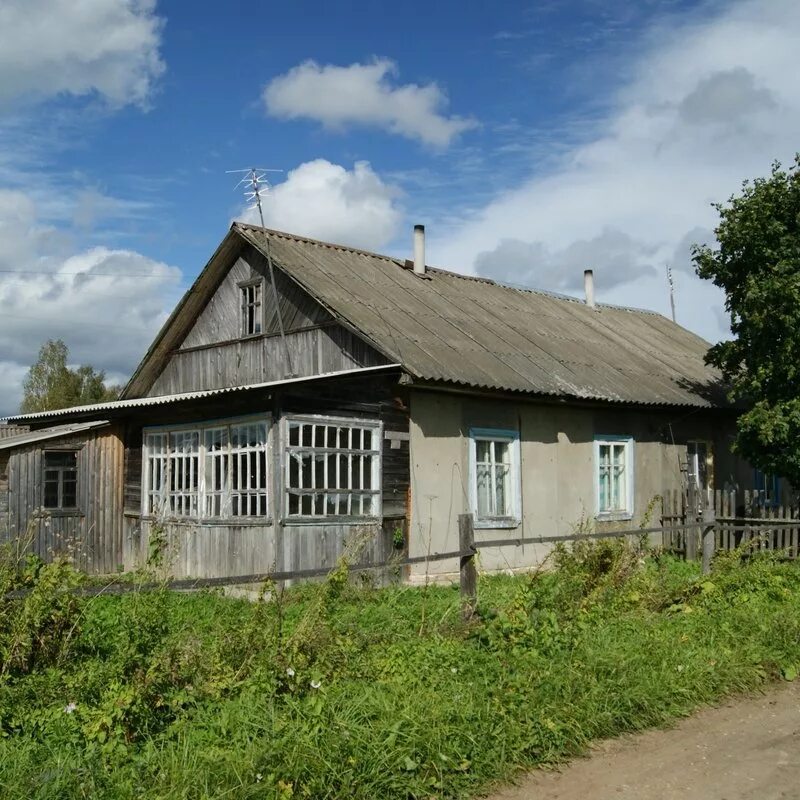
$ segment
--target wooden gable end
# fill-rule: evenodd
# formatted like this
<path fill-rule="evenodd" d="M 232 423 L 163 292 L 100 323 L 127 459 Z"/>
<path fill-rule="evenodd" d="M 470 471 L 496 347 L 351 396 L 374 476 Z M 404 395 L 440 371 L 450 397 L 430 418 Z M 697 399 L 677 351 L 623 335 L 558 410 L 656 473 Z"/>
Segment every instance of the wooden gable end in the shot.
<path fill-rule="evenodd" d="M 332 315 L 279 269 L 274 269 L 277 294 L 272 288 L 268 263 L 264 256 L 251 247 L 247 247 L 237 259 L 187 334 L 179 349 L 182 350 L 227 342 L 242 338 L 242 284 L 263 280 L 261 301 L 263 305 L 263 334 L 268 335 L 279 334 L 282 321 L 284 332 L 290 332 L 334 321 Z M 278 301 L 277 307 L 275 301 L 276 293 Z"/>
<path fill-rule="evenodd" d="M 273 290 L 267 259 L 248 244 L 238 252 L 230 268 L 223 272 L 217 286 L 181 341 L 176 342 L 162 369 L 145 392 L 146 397 L 193 391 L 239 386 L 389 363 L 388 359 L 339 321 L 276 265 L 273 269 L 276 284 Z M 242 326 L 242 285 L 262 279 L 263 328 L 259 335 L 244 336 Z"/>

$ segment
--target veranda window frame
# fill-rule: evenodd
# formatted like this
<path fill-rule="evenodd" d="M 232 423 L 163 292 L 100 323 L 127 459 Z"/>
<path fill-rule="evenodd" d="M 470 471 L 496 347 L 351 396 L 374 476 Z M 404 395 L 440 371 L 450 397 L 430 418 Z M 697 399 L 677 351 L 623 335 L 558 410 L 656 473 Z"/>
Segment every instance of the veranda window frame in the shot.
<path fill-rule="evenodd" d="M 240 292 L 240 330 L 242 339 L 264 335 L 265 319 L 264 296 L 265 289 L 263 276 L 242 282 L 238 284 Z M 252 314 L 253 330 L 251 330 L 249 308 L 258 309 Z M 257 298 L 250 296 L 252 291 L 255 296 L 256 289 L 258 294 Z"/>
<path fill-rule="evenodd" d="M 469 500 L 475 528 L 490 529 L 516 528 L 520 525 L 522 518 L 520 441 L 519 431 L 512 429 L 472 427 L 469 431 Z M 509 463 L 509 472 L 507 484 L 507 514 L 479 514 L 478 489 L 478 469 L 477 442 L 500 442 L 508 445 Z M 493 477 L 491 483 L 495 484 L 495 475 L 498 462 L 494 460 L 494 468 L 490 470 Z"/>
<path fill-rule="evenodd" d="M 629 520 L 633 518 L 635 507 L 635 468 L 634 455 L 635 447 L 634 437 L 630 435 L 603 435 L 594 437 L 594 458 L 593 475 L 595 494 L 595 515 L 597 520 Z M 605 446 L 612 447 L 609 465 L 613 471 L 614 461 L 614 448 L 622 448 L 624 453 L 624 472 L 625 504 L 624 508 L 601 509 L 601 486 L 602 476 L 601 449 Z M 613 487 L 613 474 L 608 486 Z"/>
<path fill-rule="evenodd" d="M 175 425 L 169 424 L 145 427 L 142 432 L 142 516 L 148 518 L 164 518 L 177 521 L 212 522 L 223 521 L 227 524 L 250 523 L 267 524 L 272 522 L 271 495 L 271 482 L 273 478 L 271 436 L 272 421 L 270 416 L 261 414 Z M 197 499 L 193 513 L 175 513 L 170 502 L 172 458 L 170 450 L 173 434 L 193 433 L 198 433 L 197 466 Z M 263 448 L 264 488 L 234 487 L 232 479 L 234 457 L 249 453 L 261 454 Z M 225 455 L 227 459 L 225 487 L 221 490 L 209 487 L 207 470 L 209 463 L 221 456 L 207 445 L 207 434 L 222 429 L 226 431 L 227 438 Z M 255 447 L 233 448 L 231 430 L 249 425 L 263 425 L 265 430 L 264 443 Z M 166 450 L 159 456 L 162 490 L 156 491 L 152 484 L 152 468 L 155 461 L 147 439 L 157 436 L 166 438 Z M 233 514 L 233 495 L 241 502 L 243 495 L 256 496 L 256 507 L 263 500 L 264 514 Z M 221 493 L 220 514 L 207 514 L 208 499 Z M 159 496 L 161 508 L 152 508 L 151 500 Z M 259 460 L 257 474 L 261 475 L 261 465 Z M 248 499 L 248 510 L 252 502 Z"/>
<path fill-rule="evenodd" d="M 308 414 L 286 414 L 281 419 L 280 429 L 281 449 L 281 519 L 284 524 L 365 524 L 377 522 L 382 517 L 383 423 L 376 419 Z M 298 453 L 309 453 L 324 457 L 324 480 L 329 474 L 328 455 L 347 456 L 352 483 L 354 458 L 359 458 L 361 487 L 342 488 L 340 460 L 337 458 L 337 487 L 332 489 L 328 480 L 326 487 L 294 487 L 290 478 L 291 460 Z M 371 449 L 332 447 L 315 445 L 318 426 L 326 429 L 325 435 L 327 444 L 327 428 L 350 428 L 349 444 L 353 441 L 352 431 L 358 429 L 371 431 Z M 296 424 L 312 426 L 312 445 L 302 444 L 302 427 L 299 445 L 290 444 L 290 428 Z M 304 513 L 301 500 L 300 513 L 292 513 L 290 498 L 292 494 L 312 497 L 311 503 L 312 513 Z M 354 514 L 352 502 L 355 495 L 371 497 L 371 514 Z M 335 495 L 338 512 L 341 495 L 347 498 L 347 508 L 349 513 L 327 513 L 329 497 Z M 367 457 L 371 460 L 371 488 L 363 488 L 363 463 L 360 459 Z M 323 514 L 314 512 L 316 495 L 322 495 Z M 316 485 L 316 470 L 312 469 L 312 482 Z"/>
<path fill-rule="evenodd" d="M 41 507 L 48 512 L 75 512 L 79 510 L 79 483 L 78 479 L 79 475 L 78 464 L 79 450 L 74 448 L 47 448 L 42 451 Z M 47 497 L 46 486 L 48 472 L 57 472 L 57 505 L 47 505 L 46 501 Z M 73 505 L 64 505 L 64 477 L 70 473 L 74 475 L 75 493 L 75 501 Z M 74 459 L 74 465 L 47 466 L 47 455 L 65 455 L 71 455 Z"/>

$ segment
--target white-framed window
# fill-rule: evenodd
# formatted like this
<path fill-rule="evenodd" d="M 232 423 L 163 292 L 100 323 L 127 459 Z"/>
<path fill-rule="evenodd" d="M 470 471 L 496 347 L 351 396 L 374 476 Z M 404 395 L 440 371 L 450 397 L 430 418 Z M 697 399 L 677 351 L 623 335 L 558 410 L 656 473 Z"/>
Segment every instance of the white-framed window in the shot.
<path fill-rule="evenodd" d="M 382 427 L 380 421 L 318 416 L 290 416 L 283 419 L 284 463 L 284 516 L 288 519 L 311 519 L 326 518 L 355 519 L 380 517 L 381 511 L 381 437 Z"/>
<path fill-rule="evenodd" d="M 185 427 L 144 429 L 143 438 L 143 512 L 148 515 L 162 515 L 170 517 L 211 518 L 265 517 L 268 512 L 268 422 L 261 417 L 242 420 L 219 422 Z"/>
<path fill-rule="evenodd" d="M 631 436 L 601 436 L 594 439 L 595 484 L 597 516 L 615 519 L 632 517 L 634 508 L 634 465 L 633 461 L 634 441 Z"/>
<path fill-rule="evenodd" d="M 263 289 L 263 280 L 259 279 L 239 284 L 241 293 L 241 326 L 242 336 L 253 336 L 262 333 L 263 325 L 263 305 L 262 301 Z"/>
<path fill-rule="evenodd" d="M 519 433 L 513 430 L 481 428 L 471 428 L 469 437 L 470 475 L 469 482 L 470 500 L 475 526 L 486 528 L 517 527 L 521 518 L 520 464 Z"/>

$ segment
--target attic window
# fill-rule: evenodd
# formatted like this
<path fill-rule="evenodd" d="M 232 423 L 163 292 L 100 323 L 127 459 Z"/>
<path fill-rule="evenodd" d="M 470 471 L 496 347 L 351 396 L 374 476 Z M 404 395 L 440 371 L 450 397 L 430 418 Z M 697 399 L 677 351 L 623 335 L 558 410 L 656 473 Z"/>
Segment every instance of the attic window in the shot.
<path fill-rule="evenodd" d="M 240 284 L 241 296 L 241 328 L 243 336 L 252 336 L 260 334 L 263 328 L 262 281 L 259 277 L 258 280 Z"/>

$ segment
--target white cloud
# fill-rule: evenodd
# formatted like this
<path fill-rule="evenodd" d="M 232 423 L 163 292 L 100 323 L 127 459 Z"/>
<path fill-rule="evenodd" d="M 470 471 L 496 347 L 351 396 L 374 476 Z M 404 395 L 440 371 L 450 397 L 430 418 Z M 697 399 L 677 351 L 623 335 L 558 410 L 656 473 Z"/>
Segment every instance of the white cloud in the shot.
<path fill-rule="evenodd" d="M 146 104 L 156 80 L 165 69 L 159 54 L 162 20 L 155 14 L 155 0 L 6 0 L 0 6 L 0 101 L 13 99 L 36 100 L 64 93 L 79 96 L 96 92 L 113 105 Z"/>
<path fill-rule="evenodd" d="M 431 230 L 429 248 L 433 262 L 464 270 L 479 269 L 515 282 L 534 280 L 543 288 L 574 289 L 574 275 L 594 265 L 599 300 L 649 307 L 668 314 L 669 305 L 663 266 L 668 262 L 681 273 L 676 276 L 678 320 L 713 340 L 726 335 L 720 291 L 695 277 L 688 259 L 690 241 L 708 241 L 717 218 L 710 202 L 723 201 L 739 190 L 743 179 L 767 174 L 773 158 L 789 162 L 798 146 L 796 133 L 800 128 L 800 85 L 796 80 L 797 42 L 800 37 L 800 5 L 793 0 L 747 1 L 724 5 L 716 16 L 651 30 L 627 74 L 634 76 L 619 92 L 613 110 L 584 145 L 574 147 L 548 174 L 536 174 L 454 225 Z M 631 246 L 616 253 L 603 241 L 609 229 L 628 239 Z"/>
<path fill-rule="evenodd" d="M 385 58 L 367 64 L 355 63 L 348 66 L 320 65 L 310 59 L 271 80 L 264 89 L 263 96 L 267 111 L 273 116 L 284 119 L 306 118 L 318 121 L 327 127 L 336 129 L 352 124 L 372 126 L 438 147 L 446 146 L 461 133 L 476 126 L 475 120 L 446 115 L 447 97 L 436 83 L 393 85 L 390 79 L 398 73 L 395 63 Z"/>
<path fill-rule="evenodd" d="M 58 230 L 40 223 L 37 218 L 35 204 L 23 193 L 0 190 L 0 354 L 0 415 L 16 412 L 21 396 L 21 382 L 43 343 L 50 338 L 63 338 L 69 347 L 73 363 L 89 363 L 98 369 L 104 369 L 115 381 L 131 372 L 143 355 L 163 321 L 178 299 L 181 274 L 178 269 L 128 250 L 99 247 L 72 253 L 68 240 Z"/>
<path fill-rule="evenodd" d="M 612 288 L 645 276 L 653 275 L 655 271 L 650 261 L 654 253 L 654 248 L 632 238 L 619 230 L 607 227 L 598 235 L 588 240 L 576 240 L 563 249 L 552 251 L 541 241 L 527 242 L 516 239 L 503 239 L 494 250 L 479 253 L 474 262 L 478 274 L 498 279 L 504 282 L 538 287 L 547 285 L 552 290 L 569 292 L 579 290 L 583 285 L 584 269 L 593 268 L 603 275 L 605 288 Z"/>
<path fill-rule="evenodd" d="M 265 224 L 270 227 L 328 241 L 374 250 L 383 247 L 396 233 L 403 215 L 397 204 L 398 190 L 382 181 L 367 162 L 356 162 L 352 171 L 322 158 L 302 164 L 288 173 L 287 179 L 270 189 L 263 201 Z M 250 210 L 241 217 L 247 222 L 258 224 L 257 212 Z"/>

